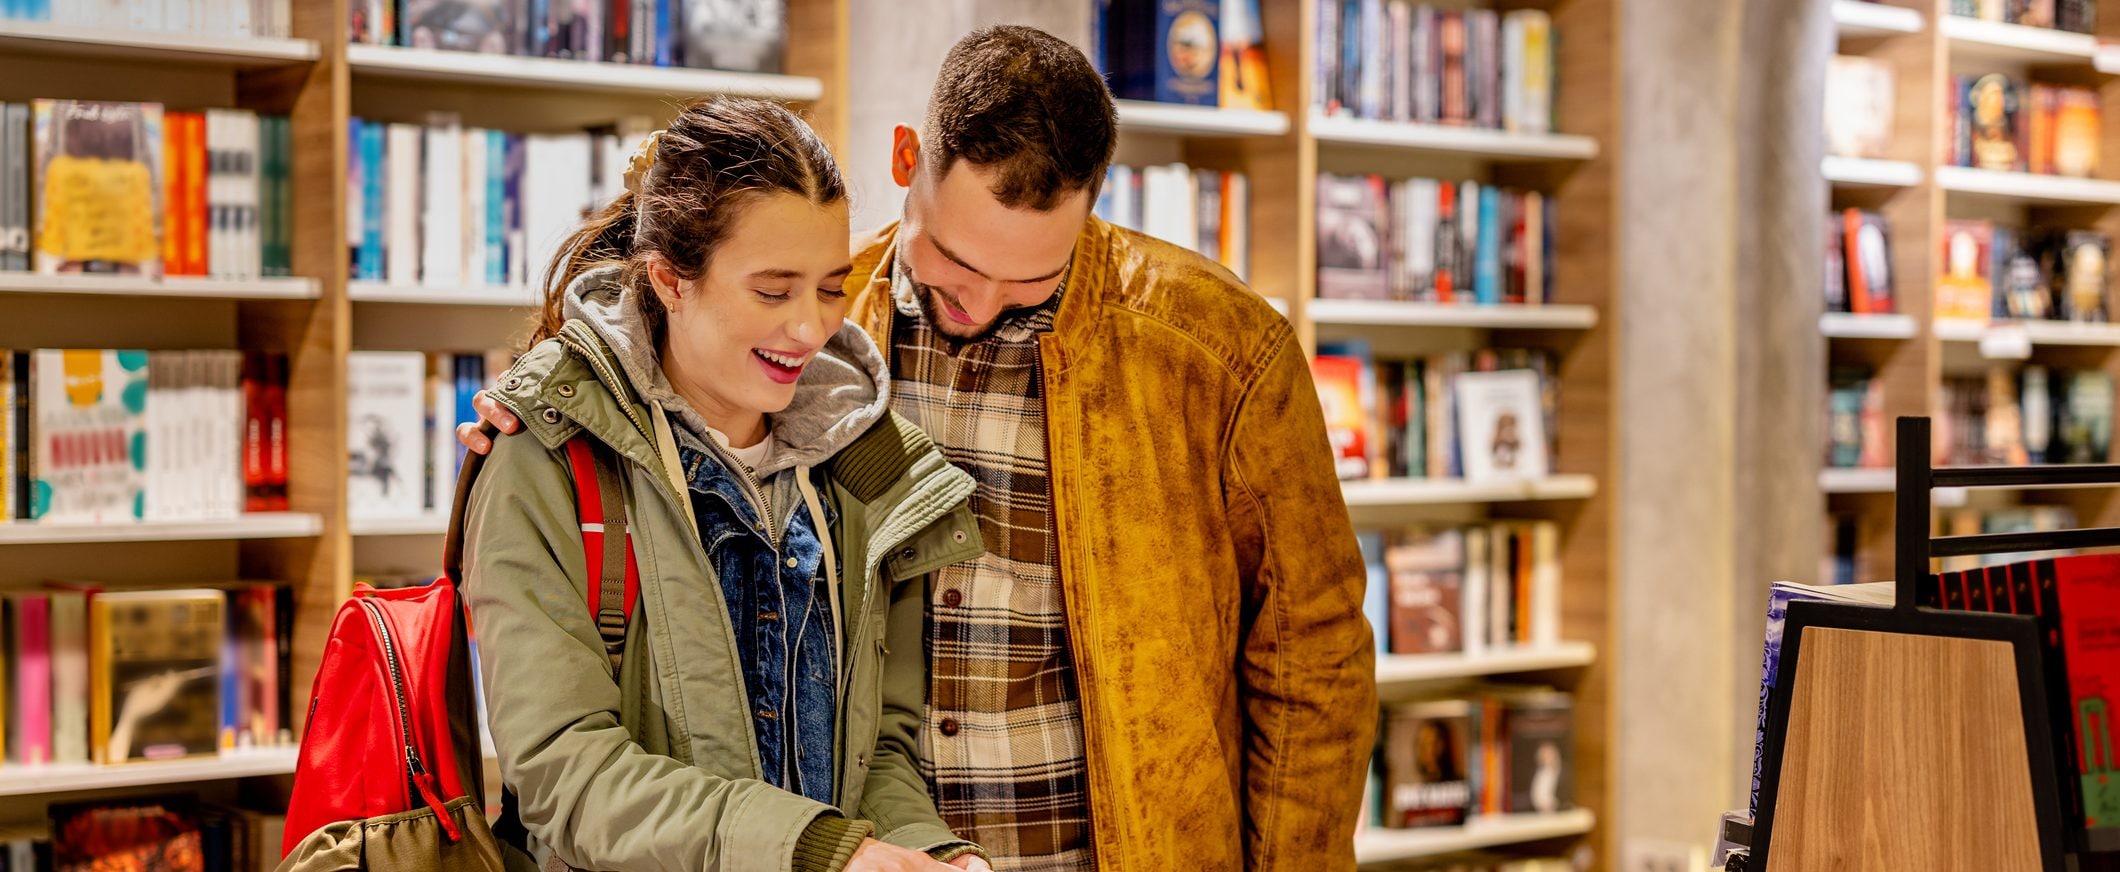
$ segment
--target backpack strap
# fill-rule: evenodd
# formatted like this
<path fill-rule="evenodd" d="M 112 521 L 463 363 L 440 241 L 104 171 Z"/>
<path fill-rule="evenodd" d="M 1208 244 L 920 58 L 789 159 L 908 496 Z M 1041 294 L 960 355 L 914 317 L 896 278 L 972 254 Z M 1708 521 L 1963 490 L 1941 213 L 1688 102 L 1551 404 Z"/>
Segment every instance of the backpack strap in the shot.
<path fill-rule="evenodd" d="M 622 662 L 627 632 L 638 597 L 639 575 L 630 535 L 623 482 L 610 449 L 582 432 L 569 440 L 565 447 L 575 484 L 578 513 L 586 563 L 588 604 L 615 678 Z"/>

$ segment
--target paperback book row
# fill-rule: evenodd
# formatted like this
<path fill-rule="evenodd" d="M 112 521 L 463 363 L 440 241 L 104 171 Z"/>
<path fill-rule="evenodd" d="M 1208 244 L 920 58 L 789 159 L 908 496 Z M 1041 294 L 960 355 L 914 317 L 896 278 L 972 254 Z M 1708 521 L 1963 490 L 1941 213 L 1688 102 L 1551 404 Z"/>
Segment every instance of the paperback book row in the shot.
<path fill-rule="evenodd" d="M 351 279 L 401 286 L 531 288 L 583 215 L 610 202 L 622 192 L 625 169 L 634 150 L 649 132 L 647 119 L 634 119 L 574 134 L 528 135 L 461 126 L 452 115 L 434 115 L 423 125 L 352 119 L 349 125 L 347 227 Z"/>
<path fill-rule="evenodd" d="M 2103 715 L 2120 704 L 2120 648 L 2111 629 L 2120 622 L 2120 555 L 2092 554 L 2034 558 L 1929 576 L 1918 586 L 1917 603 L 1928 608 L 2031 616 L 2039 624 L 2049 723 L 2056 751 L 2063 815 L 2072 845 L 2120 837 L 2120 824 L 2108 812 L 2120 798 L 2120 785 L 2107 777 L 2117 750 Z M 1790 602 L 1815 600 L 1889 606 L 1895 600 L 1894 584 L 1886 582 L 1826 588 L 1776 581 L 1770 591 L 1752 791 L 1752 812 L 1756 817 L 1768 701 L 1778 679 L 1781 645 Z"/>
<path fill-rule="evenodd" d="M 1271 110 L 1270 81 L 1259 0 L 1091 0 L 1088 58 L 1107 79 L 1117 98 L 1249 110 Z"/>
<path fill-rule="evenodd" d="M 2095 230 L 2015 227 L 1983 219 L 1951 219 L 1946 221 L 1943 254 L 1943 269 L 1937 283 L 1935 316 L 1940 319 L 2009 319 L 2099 322 L 2111 320 L 2111 237 Z"/>
<path fill-rule="evenodd" d="M 1095 214 L 1109 222 L 1183 246 L 1223 264 L 1241 279 L 1248 277 L 1250 238 L 1251 201 L 1248 177 L 1241 173 L 1192 168 L 1180 163 L 1159 166 L 1137 167 L 1114 165 L 1109 168 L 1095 208 Z"/>
<path fill-rule="evenodd" d="M 34 270 L 41 274 L 104 273 L 150 277 L 186 276 L 241 280 L 292 275 L 291 129 L 287 118 L 226 109 L 186 112 L 167 111 L 159 104 L 39 99 L 31 103 L 0 103 L 0 270 Z"/>
<path fill-rule="evenodd" d="M 201 801 L 189 795 L 122 800 L 117 802 L 53 804 L 48 823 L 0 829 L 0 872 L 87 872 L 92 869 L 148 872 L 270 872 L 278 866 L 284 832 L 285 812 Z"/>
<path fill-rule="evenodd" d="M 288 507 L 287 363 L 284 355 L 227 351 L 157 351 L 73 349 L 0 350 L 0 472 L 0 521 L 88 523 L 228 520 L 248 511 L 284 511 Z"/>
<path fill-rule="evenodd" d="M 1476 182 L 1421 179 L 1389 181 L 1380 176 L 1320 175 L 1317 185 L 1317 233 L 1318 293 L 1321 298 L 1513 305 L 1539 305 L 1553 302 L 1557 233 L 1552 200 L 1537 192 L 1508 189 Z"/>
<path fill-rule="evenodd" d="M 1496 129 L 1523 134 L 1544 134 L 1553 130 L 1556 34 L 1548 12 L 1536 9 L 1511 10 L 1441 8 L 1404 0 L 1316 0 L 1318 25 L 1315 105 L 1327 115 L 1376 120 Z"/>
<path fill-rule="evenodd" d="M 35 21 L 103 30 L 170 33 L 197 36 L 239 38 L 285 38 L 291 36 L 293 0 L 0 0 L 0 20 Z"/>
<path fill-rule="evenodd" d="M 1932 438 L 1936 466 L 1947 466 L 2109 463 L 2114 417 L 2114 383 L 2111 374 L 2096 370 L 2053 370 L 2037 364 L 2015 368 L 1991 366 L 1982 377 L 1945 377 L 1941 382 Z"/>
<path fill-rule="evenodd" d="M 1450 352 L 1412 360 L 1376 361 L 1363 342 L 1321 343 L 1311 365 L 1341 479 L 1375 478 L 1458 479 L 1478 483 L 1545 478 L 1558 447 L 1555 423 L 1558 400 L 1557 360 L 1550 351 L 1535 349 L 1494 349 Z"/>
<path fill-rule="evenodd" d="M 1394 655 L 1481 654 L 1493 649 L 1554 646 L 1560 642 L 1561 569 L 1558 526 L 1548 520 L 1385 531 L 1364 531 L 1357 535 L 1369 571 L 1365 612 L 1376 634 L 1377 651 Z"/>
<path fill-rule="evenodd" d="M 785 0 L 349 0 L 352 43 L 669 67 L 684 67 L 779 74 L 785 62 L 787 34 Z"/>
<path fill-rule="evenodd" d="M 479 420 L 472 403 L 476 394 L 514 363 L 506 353 L 464 354 L 356 350 L 348 355 L 349 517 L 356 519 L 402 519 L 449 512 L 464 451 L 455 436 L 456 425 Z"/>
<path fill-rule="evenodd" d="M 2088 178 L 2096 174 L 2100 159 L 2101 114 L 2098 93 L 2089 88 L 2022 82 L 2000 72 L 1974 76 L 1953 76 L 1947 96 L 1951 139 L 1947 161 L 1952 165 L 1985 169 Z"/>
<path fill-rule="evenodd" d="M 1824 266 L 1825 311 L 1861 314 L 1889 314 L 1896 310 L 1891 254 L 1891 231 L 1882 214 L 1858 209 L 1845 209 L 1827 215 Z"/>
<path fill-rule="evenodd" d="M 1501 814 L 1552 814 L 1575 808 L 1574 700 L 1570 694 L 1549 688 L 1496 685 L 1473 689 L 1466 697 L 1413 701 L 1386 707 L 1371 775 L 1374 785 L 1368 823 L 1382 830 L 1461 826 L 1481 816 Z"/>
<path fill-rule="evenodd" d="M 6 766 L 88 763 L 107 765 L 217 754 L 225 750 L 293 744 L 290 690 L 294 598 L 291 586 L 273 582 L 236 582 L 189 589 L 108 589 L 91 583 L 55 583 L 46 589 L 5 595 L 6 669 L 0 671 L 7 725 L 4 761 Z"/>
<path fill-rule="evenodd" d="M 1963 17 L 2089 34 L 2096 33 L 2096 0 L 1950 0 L 1949 14 Z"/>

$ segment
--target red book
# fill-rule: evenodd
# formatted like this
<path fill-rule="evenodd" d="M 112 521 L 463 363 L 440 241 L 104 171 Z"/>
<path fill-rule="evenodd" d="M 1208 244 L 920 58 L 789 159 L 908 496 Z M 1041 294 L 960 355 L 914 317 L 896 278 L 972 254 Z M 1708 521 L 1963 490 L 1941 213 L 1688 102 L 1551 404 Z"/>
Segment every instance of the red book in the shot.
<path fill-rule="evenodd" d="M 1433 277 L 1437 301 L 1444 303 L 1454 302 L 1455 269 L 1459 263 L 1457 241 L 1460 232 L 1457 226 L 1456 192 L 1457 184 L 1444 183 L 1436 186 L 1438 190 L 1438 215 L 1435 267 Z"/>
<path fill-rule="evenodd" d="M 241 387 L 244 400 L 245 413 L 242 454 L 243 477 L 246 491 L 245 511 L 266 511 L 266 492 L 270 485 L 267 457 L 267 413 L 263 385 L 270 377 L 264 352 L 253 352 L 246 355 Z"/>
<path fill-rule="evenodd" d="M 164 184 L 162 193 L 160 229 L 164 275 L 181 275 L 183 191 L 183 165 L 184 129 L 181 124 L 182 113 L 165 113 L 163 124 L 162 180 Z"/>
<path fill-rule="evenodd" d="M 285 511 L 288 507 L 289 465 L 288 443 L 287 394 L 289 375 L 289 360 L 283 353 L 268 356 L 268 377 L 264 383 L 265 405 L 267 413 L 266 453 L 267 477 L 270 486 L 272 510 Z"/>
<path fill-rule="evenodd" d="M 205 117 L 202 113 L 187 113 L 185 119 L 189 142 L 183 153 L 186 163 L 186 205 L 183 217 L 186 223 L 185 240 L 187 249 L 184 255 L 186 275 L 203 276 L 208 274 L 208 250 L 207 135 Z"/>
<path fill-rule="evenodd" d="M 1843 228 L 1844 261 L 1846 273 L 1846 283 L 1850 301 L 1850 312 L 1857 314 L 1868 314 L 1874 311 L 1863 272 L 1863 260 L 1857 247 L 1862 227 L 1862 217 L 1859 209 L 1844 209 L 1842 214 Z"/>

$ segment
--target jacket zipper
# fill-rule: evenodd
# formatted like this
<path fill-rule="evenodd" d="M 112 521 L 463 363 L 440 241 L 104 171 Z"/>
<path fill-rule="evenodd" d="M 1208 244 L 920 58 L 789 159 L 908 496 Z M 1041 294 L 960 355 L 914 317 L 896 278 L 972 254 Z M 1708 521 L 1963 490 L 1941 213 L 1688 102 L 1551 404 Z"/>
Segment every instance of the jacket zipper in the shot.
<path fill-rule="evenodd" d="M 563 329 L 559 335 L 563 343 L 584 357 L 605 384 L 622 389 L 625 384 L 609 367 L 607 361 Z M 631 423 L 653 443 L 653 431 L 638 415 L 630 398 L 621 394 L 620 390 L 612 390 L 613 398 Z"/>

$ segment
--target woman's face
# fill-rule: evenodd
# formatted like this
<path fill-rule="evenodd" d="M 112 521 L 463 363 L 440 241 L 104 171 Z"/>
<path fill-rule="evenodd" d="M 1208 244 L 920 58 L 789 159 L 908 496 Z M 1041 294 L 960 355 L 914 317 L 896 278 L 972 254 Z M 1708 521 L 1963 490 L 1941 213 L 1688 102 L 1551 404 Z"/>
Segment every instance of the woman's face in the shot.
<path fill-rule="evenodd" d="M 794 194 L 775 192 L 743 205 L 724 241 L 712 252 L 706 272 L 697 280 L 682 280 L 664 266 L 650 266 L 650 277 L 669 314 L 662 361 L 675 386 L 717 427 L 737 427 L 755 415 L 776 413 L 788 407 L 805 366 L 840 328 L 849 304 L 842 287 L 850 271 L 848 210 L 845 201 L 820 206 Z"/>

